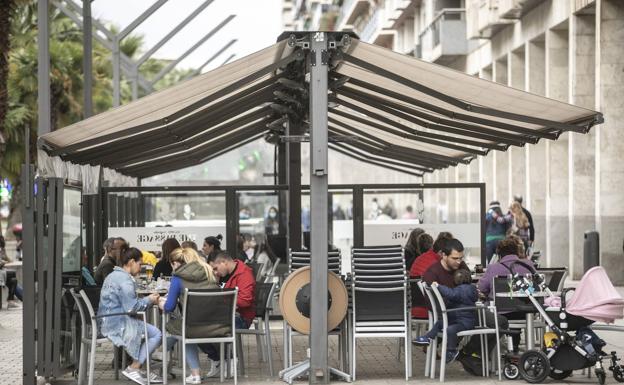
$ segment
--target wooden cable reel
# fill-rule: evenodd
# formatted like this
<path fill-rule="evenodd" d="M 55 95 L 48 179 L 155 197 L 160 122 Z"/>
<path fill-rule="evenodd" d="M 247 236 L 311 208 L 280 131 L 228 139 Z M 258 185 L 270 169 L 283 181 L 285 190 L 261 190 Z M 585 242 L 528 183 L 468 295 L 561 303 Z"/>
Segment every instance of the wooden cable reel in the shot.
<path fill-rule="evenodd" d="M 307 266 L 293 271 L 284 282 L 280 291 L 279 304 L 284 320 L 295 330 L 302 334 L 310 334 L 310 296 L 311 268 Z M 328 330 L 334 330 L 342 321 L 346 315 L 348 304 L 348 295 L 346 287 L 340 277 L 331 271 L 328 271 Z"/>

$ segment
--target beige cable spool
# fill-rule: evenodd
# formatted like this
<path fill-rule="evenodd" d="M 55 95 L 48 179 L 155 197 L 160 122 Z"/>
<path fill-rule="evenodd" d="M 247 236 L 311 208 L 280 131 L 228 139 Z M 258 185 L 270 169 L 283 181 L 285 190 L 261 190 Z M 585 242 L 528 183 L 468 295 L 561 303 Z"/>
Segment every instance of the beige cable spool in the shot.
<path fill-rule="evenodd" d="M 310 334 L 309 302 L 309 290 L 311 279 L 311 268 L 307 266 L 293 271 L 284 282 L 280 291 L 279 304 L 284 320 L 295 330 L 302 334 Z M 348 304 L 348 293 L 345 285 L 339 276 L 332 272 L 328 271 L 328 293 L 330 301 L 327 318 L 328 320 L 328 331 L 335 329 L 342 321 L 346 315 Z"/>

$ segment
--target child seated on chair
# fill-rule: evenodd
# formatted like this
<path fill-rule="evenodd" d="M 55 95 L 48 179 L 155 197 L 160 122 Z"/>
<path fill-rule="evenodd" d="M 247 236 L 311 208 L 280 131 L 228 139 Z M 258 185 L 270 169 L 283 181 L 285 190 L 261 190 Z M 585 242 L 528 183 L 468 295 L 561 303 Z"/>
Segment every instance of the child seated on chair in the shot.
<path fill-rule="evenodd" d="M 447 310 L 455 309 L 465 307 L 474 307 L 478 297 L 478 293 L 476 288 L 472 283 L 470 271 L 464 269 L 460 269 L 455 272 L 453 277 L 456 285 L 453 289 L 442 285 L 438 285 L 435 281 L 434 283 L 445 300 L 446 304 Z M 446 362 L 449 363 L 453 361 L 457 358 L 458 354 L 457 346 L 458 342 L 457 333 L 466 330 L 473 329 L 476 324 L 475 310 L 471 309 L 469 310 L 462 310 L 452 311 L 448 312 L 447 344 Z M 443 328 L 443 323 L 441 319 L 436 322 L 431 330 L 426 334 L 417 338 L 414 342 L 418 345 L 429 345 L 434 338 L 436 338 Z"/>

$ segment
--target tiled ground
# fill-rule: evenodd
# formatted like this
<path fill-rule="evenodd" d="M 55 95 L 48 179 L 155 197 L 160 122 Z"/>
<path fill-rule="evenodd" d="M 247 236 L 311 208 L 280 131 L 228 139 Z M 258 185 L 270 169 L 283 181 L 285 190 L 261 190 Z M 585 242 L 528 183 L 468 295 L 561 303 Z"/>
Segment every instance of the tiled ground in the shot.
<path fill-rule="evenodd" d="M 358 341 L 357 384 L 405 384 L 402 359 L 397 361 L 398 344 L 395 340 L 385 339 L 375 340 Z M 0 310 L 0 385 L 22 384 L 22 309 Z M 255 337 L 245 336 L 243 340 L 247 371 L 245 376 L 239 376 L 239 383 L 244 384 L 284 384 L 276 377 L 268 378 L 266 363 L 259 363 L 257 358 Z M 96 369 L 96 384 L 106 385 L 111 384 L 131 384 L 126 379 L 115 381 L 112 366 L 112 346 L 106 344 L 97 350 Z M 454 363 L 447 369 L 447 383 L 455 383 L 492 384 L 498 382 L 493 378 L 486 379 L 471 376 L 464 372 L 458 363 Z M 421 349 L 413 347 L 413 376 L 409 382 L 433 384 L 438 381 L 425 379 L 423 375 L 424 361 L 424 354 Z M 273 358 L 276 374 L 282 367 L 282 322 L 273 322 Z M 598 334 L 610 344 L 605 351 L 616 350 L 624 357 L 624 333 L 600 332 Z M 306 337 L 299 336 L 294 339 L 294 361 L 300 361 L 305 357 L 307 345 Z M 330 337 L 330 362 L 338 367 L 337 337 Z M 566 382 L 596 384 L 595 378 L 590 379 L 578 372 Z M 66 384 L 75 384 L 76 380 L 70 375 L 58 380 L 53 383 Z M 206 357 L 201 355 L 203 373 L 207 370 Z M 211 379 L 205 384 L 217 384 L 219 379 Z M 181 384 L 180 376 L 178 376 L 171 384 Z M 609 375 L 607 383 L 614 384 L 615 380 Z M 617 289 L 624 295 L 624 288 Z M 555 382 L 548 378 L 548 382 Z M 229 380 L 225 384 L 233 382 Z"/>

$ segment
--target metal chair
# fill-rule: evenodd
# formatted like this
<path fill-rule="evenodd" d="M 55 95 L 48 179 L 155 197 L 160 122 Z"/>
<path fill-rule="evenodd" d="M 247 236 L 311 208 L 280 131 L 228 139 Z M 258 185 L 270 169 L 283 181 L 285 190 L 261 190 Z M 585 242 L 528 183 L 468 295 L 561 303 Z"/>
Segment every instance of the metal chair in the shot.
<path fill-rule="evenodd" d="M 97 320 L 103 318 L 107 317 L 127 315 L 128 316 L 141 316 L 144 324 L 144 332 L 147 337 L 147 322 L 145 312 L 127 312 L 115 313 L 104 315 L 96 315 L 99 302 L 101 287 L 94 287 L 92 288 L 85 288 L 77 292 L 75 288 L 71 290 L 71 294 L 75 301 L 81 318 L 81 344 L 78 374 L 78 385 L 84 384 L 85 376 L 85 370 L 87 362 L 87 353 L 86 349 L 90 349 L 89 360 L 89 372 L 88 385 L 93 385 L 94 379 L 96 347 L 109 340 L 100 334 L 98 329 Z M 150 359 L 149 354 L 146 361 L 147 377 L 147 385 L 151 384 Z M 116 367 L 117 363 L 118 349 L 114 349 L 114 362 Z"/>
<path fill-rule="evenodd" d="M 483 376 L 489 375 L 489 349 L 486 337 L 489 333 L 500 337 L 497 317 L 494 317 L 495 323 L 495 328 L 489 328 L 484 325 L 484 317 L 482 312 L 487 310 L 496 315 L 496 307 L 493 305 L 488 306 L 482 305 L 469 308 L 464 307 L 453 309 L 447 309 L 444 300 L 437 287 L 438 285 L 435 283 L 429 287 L 425 287 L 431 301 L 433 311 L 437 313 L 436 320 L 441 320 L 443 324 L 442 332 L 438 335 L 442 337 L 442 345 L 440 369 L 440 382 L 444 382 L 446 365 L 447 339 L 448 314 L 460 310 L 474 309 L 477 313 L 477 317 L 479 325 L 474 329 L 462 331 L 456 334 L 459 337 L 470 337 L 474 335 L 480 335 L 481 341 Z M 437 344 L 437 337 L 430 346 L 431 350 L 431 378 L 435 378 L 435 367 Z M 497 364 L 499 380 L 502 380 L 500 344 L 500 338 L 496 338 L 497 360 Z"/>
<path fill-rule="evenodd" d="M 356 376 L 357 338 L 399 338 L 404 341 L 405 351 L 405 377 L 406 381 L 411 375 L 411 336 L 409 316 L 410 309 L 408 305 L 407 292 L 407 278 L 402 248 L 392 247 L 379 247 L 374 249 L 364 248 L 352 249 L 352 301 L 353 313 L 351 319 L 351 336 L 352 340 L 351 365 L 351 378 L 355 382 Z"/>
<path fill-rule="evenodd" d="M 245 375 L 244 366 L 244 358 L 242 346 L 242 335 L 256 335 L 257 343 L 258 356 L 261 361 L 267 360 L 268 362 L 270 376 L 273 377 L 273 364 L 272 355 L 271 336 L 269 316 L 272 309 L 272 304 L 273 298 L 277 284 L 273 282 L 271 283 L 256 283 L 255 297 L 256 317 L 254 320 L 255 329 L 237 329 L 237 343 L 239 347 L 241 366 L 241 374 Z"/>
<path fill-rule="evenodd" d="M 182 308 L 182 335 L 170 335 L 181 342 L 181 346 L 183 358 L 183 384 L 186 385 L 186 344 L 217 343 L 221 345 L 220 354 L 221 369 L 220 374 L 220 380 L 223 381 L 224 344 L 231 344 L 232 348 L 234 385 L 237 385 L 237 359 L 236 336 L 235 320 L 238 289 L 198 289 L 194 290 L 184 289 L 184 304 Z M 187 329 L 198 326 L 225 326 L 228 330 L 224 334 L 216 336 L 204 336 L 193 333 L 187 334 Z M 162 351 L 166 351 L 165 345 Z M 167 373 L 163 373 L 164 378 Z"/>
<path fill-rule="evenodd" d="M 555 293 L 559 293 L 563 290 L 568 273 L 567 267 L 554 267 L 550 268 L 540 268 L 536 269 L 537 273 L 544 275 L 546 285 L 551 292 Z"/>
<path fill-rule="evenodd" d="M 427 307 L 428 303 L 424 287 L 425 283 L 419 279 L 414 278 L 409 280 L 411 297 L 411 303 L 410 307 L 419 306 Z M 423 326 L 429 330 L 437 320 L 434 321 L 433 313 L 429 310 L 427 319 L 415 319 L 411 318 L 411 310 L 410 312 L 410 316 L 412 331 L 413 331 L 415 326 L 419 332 L 415 334 L 419 336 Z M 425 377 L 429 377 L 430 365 L 425 364 Z M 431 350 L 427 348 L 426 362 L 430 361 Z"/>
<path fill-rule="evenodd" d="M 264 282 L 269 283 L 273 282 L 273 280 L 276 274 L 276 271 L 281 260 L 280 258 L 276 258 L 276 259 L 273 264 L 270 271 L 269 272 L 264 278 Z"/>

